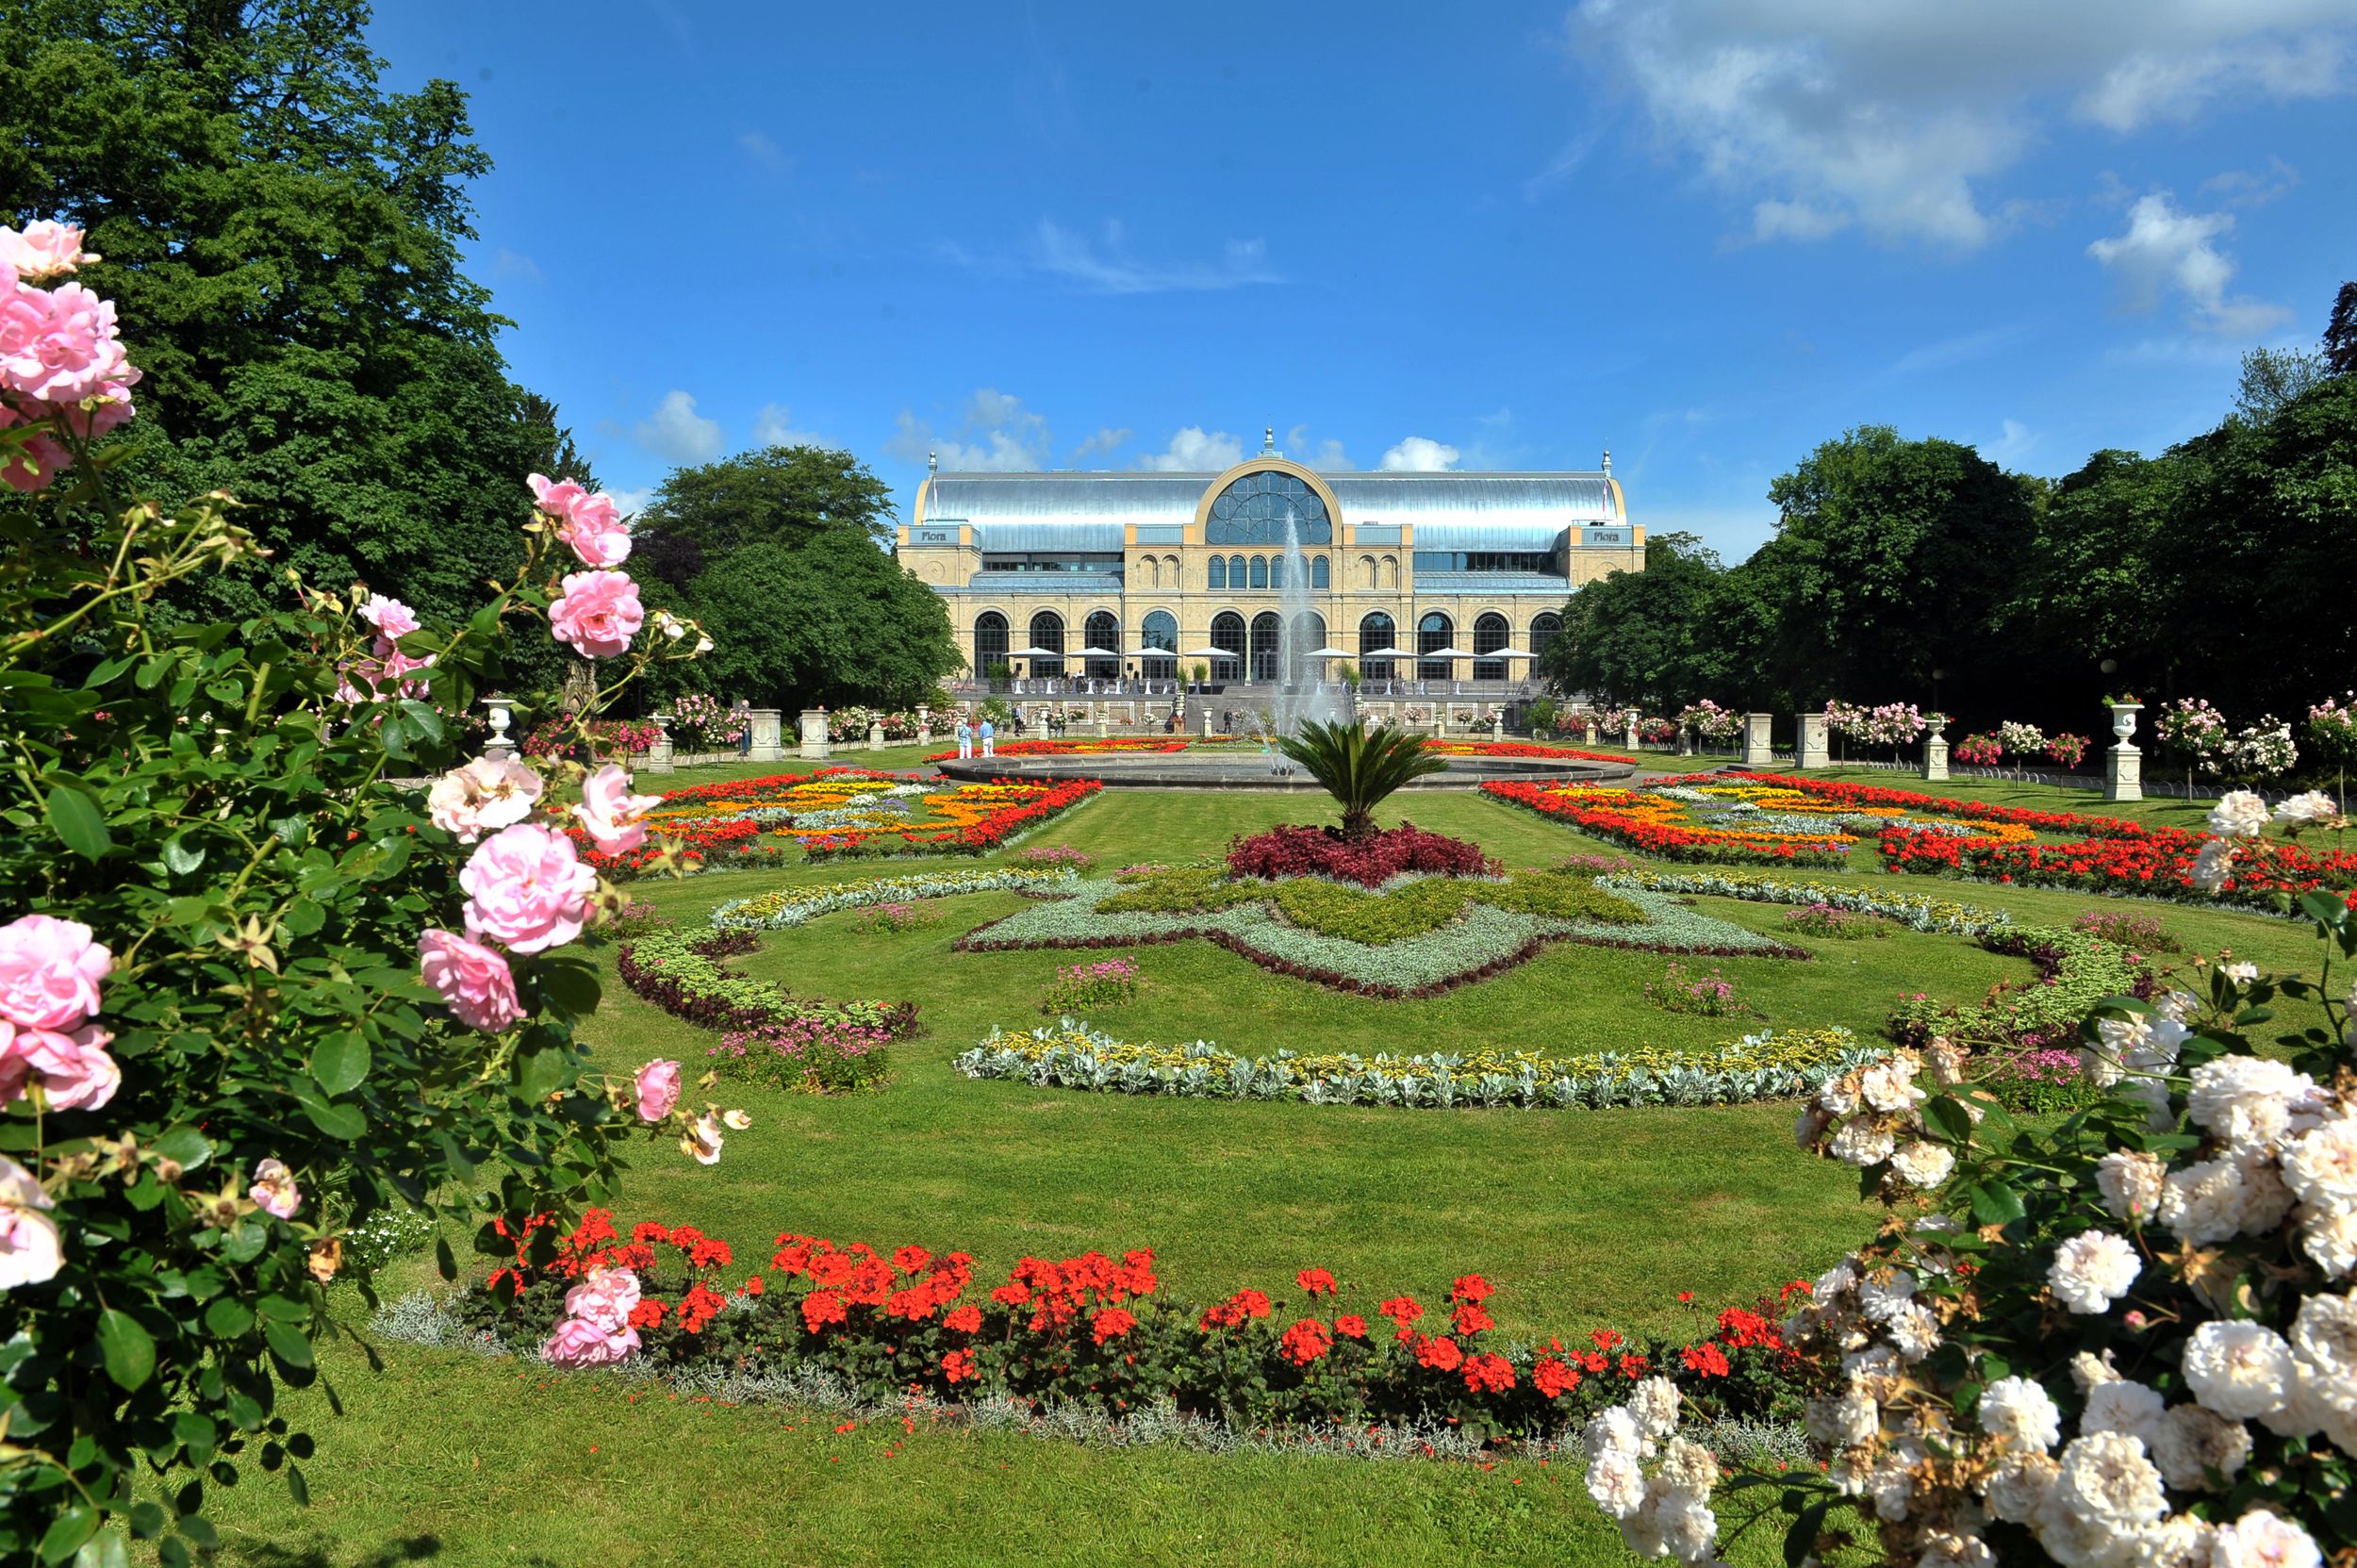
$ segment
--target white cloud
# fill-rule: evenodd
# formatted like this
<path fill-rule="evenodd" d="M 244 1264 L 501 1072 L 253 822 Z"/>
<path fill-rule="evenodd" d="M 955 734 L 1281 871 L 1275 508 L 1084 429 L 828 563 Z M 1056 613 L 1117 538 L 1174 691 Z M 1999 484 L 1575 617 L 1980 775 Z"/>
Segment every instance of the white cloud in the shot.
<path fill-rule="evenodd" d="M 1357 465 L 1349 459 L 1341 441 L 1333 438 L 1313 442 L 1307 424 L 1295 424 L 1287 434 L 1283 450 L 1295 461 L 1321 472 L 1343 472 L 1355 470 Z"/>
<path fill-rule="evenodd" d="M 2270 156 L 2267 169 L 2261 171 L 2225 171 L 2204 181 L 2200 189 L 2202 193 L 2216 195 L 2231 206 L 2258 206 L 2272 201 L 2297 188 L 2300 182 L 2299 173 L 2279 157 Z"/>
<path fill-rule="evenodd" d="M 782 172 L 790 171 L 792 164 L 791 157 L 772 139 L 758 130 L 747 130 L 736 138 L 739 148 L 756 160 L 772 169 Z"/>
<path fill-rule="evenodd" d="M 757 445 L 766 446 L 799 446 L 833 447 L 839 445 L 821 436 L 794 428 L 788 406 L 771 402 L 764 405 L 756 415 L 752 435 Z"/>
<path fill-rule="evenodd" d="M 1129 428 L 1102 427 L 1094 435 L 1084 439 L 1072 453 L 1072 461 L 1076 464 L 1094 454 L 1109 454 L 1130 439 L 1134 432 Z"/>
<path fill-rule="evenodd" d="M 634 434 L 639 444 L 656 454 L 679 464 L 706 462 L 719 455 L 725 444 L 718 421 L 696 414 L 696 399 L 684 390 L 674 388 L 666 393 L 653 415 L 635 427 Z"/>
<path fill-rule="evenodd" d="M 1217 471 L 1242 462 L 1244 452 L 1240 437 L 1225 432 L 1208 432 L 1196 425 L 1177 430 L 1164 452 L 1141 457 L 1136 467 L 1155 471 Z"/>
<path fill-rule="evenodd" d="M 952 433 L 938 435 L 931 424 L 904 409 L 898 417 L 897 434 L 885 444 L 888 453 L 919 463 L 931 454 L 947 471 L 1030 471 L 1047 469 L 1052 437 L 1045 417 L 1023 408 L 1019 397 L 983 387 L 971 395 Z"/>
<path fill-rule="evenodd" d="M 1387 471 L 1442 471 L 1453 469 L 1461 455 L 1459 448 L 1418 436 L 1409 436 L 1386 451 L 1379 460 L 1378 469 Z"/>
<path fill-rule="evenodd" d="M 2212 242 L 2232 230 L 2234 221 L 2229 213 L 2191 214 L 2178 209 L 2169 191 L 2144 195 L 2131 207 L 2125 233 L 2092 242 L 2086 252 L 2112 273 L 2124 308 L 2146 313 L 2157 308 L 2167 293 L 2182 294 L 2189 307 L 2189 322 L 2207 330 L 2247 337 L 2262 334 L 2290 318 L 2285 308 L 2246 296 L 2226 293 L 2237 264 Z"/>
<path fill-rule="evenodd" d="M 494 254 L 494 270 L 501 275 L 536 284 L 544 281 L 544 274 L 535 260 L 528 256 L 501 246 Z"/>
<path fill-rule="evenodd" d="M 634 517 L 652 502 L 655 492 L 654 487 L 627 488 L 616 487 L 606 490 L 621 515 L 626 518 Z"/>
<path fill-rule="evenodd" d="M 1983 443 L 1979 449 L 1983 456 L 2001 467 L 2013 469 L 2039 443 L 2039 436 L 2021 421 L 2008 418 L 2001 421 L 2001 435 L 1996 441 Z"/>
<path fill-rule="evenodd" d="M 935 247 L 942 258 L 977 270 L 1005 275 L 1040 275 L 1056 279 L 1088 292 L 1119 295 L 1214 290 L 1281 282 L 1281 277 L 1268 263 L 1263 239 L 1228 239 L 1217 259 L 1209 260 L 1150 260 L 1133 255 L 1122 222 L 1110 218 L 1095 239 L 1043 217 L 1024 248 L 1013 255 L 981 254 L 953 241 Z"/>
<path fill-rule="evenodd" d="M 2353 19 L 2347 0 L 1988 0 L 1970 6 L 1889 4 L 1860 0 L 1581 0 L 1570 12 L 1568 40 L 1608 81 L 1632 88 L 1665 142 L 1697 159 L 1708 179 L 1749 205 L 1752 239 L 1816 240 L 1854 223 L 1881 239 L 1976 248 L 2026 213 L 1987 190 L 2070 113 L 2125 135 L 2161 117 L 2186 119 L 2224 94 L 2312 97 L 2349 88 Z"/>

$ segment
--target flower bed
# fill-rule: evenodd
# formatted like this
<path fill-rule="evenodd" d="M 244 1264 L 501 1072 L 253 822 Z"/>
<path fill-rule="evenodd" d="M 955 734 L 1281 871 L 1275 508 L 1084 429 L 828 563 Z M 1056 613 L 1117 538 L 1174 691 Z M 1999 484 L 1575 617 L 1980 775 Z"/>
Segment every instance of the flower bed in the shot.
<path fill-rule="evenodd" d="M 2031 827 L 1991 820 L 1961 828 L 1944 822 L 1910 824 L 1898 801 L 1863 799 L 1829 800 L 1792 785 L 1783 775 L 1728 774 L 1711 776 L 1707 782 L 1658 784 L 1636 789 L 1504 780 L 1482 784 L 1494 798 L 1576 824 L 1584 830 L 1667 859 L 1827 866 L 1845 864 L 1858 840 L 1905 829 L 1975 841 L 2030 844 L 2036 834 Z"/>
<path fill-rule="evenodd" d="M 708 920 L 717 932 L 748 932 L 791 929 L 827 913 L 869 905 L 990 891 L 1045 892 L 1075 886 L 1080 879 L 1066 867 L 1043 869 L 978 867 L 934 870 L 909 875 L 813 886 L 782 888 L 764 894 L 726 900 L 715 909 Z"/>
<path fill-rule="evenodd" d="M 2072 812 L 2046 812 L 1854 784 L 1778 775 L 1731 775 L 1773 782 L 1840 807 L 1862 807 L 1962 818 L 1983 831 L 1961 836 L 1914 825 L 1895 826 L 1882 834 L 1879 848 L 1884 868 L 1898 872 L 1956 876 L 2020 884 L 2063 885 L 2093 891 L 2208 903 L 2222 900 L 2270 909 L 2274 895 L 2357 889 L 2357 850 L 2315 850 L 2267 838 L 2244 838 L 2230 879 L 2215 893 L 2197 886 L 2193 873 L 2204 846 L 2220 841 L 2217 834 Z M 2036 843 L 2036 834 L 2069 835 L 2073 843 Z M 2008 827 L 2020 836 L 2000 837 Z"/>
<path fill-rule="evenodd" d="M 722 960 L 750 950 L 755 939 L 750 933 L 722 932 L 697 936 L 664 929 L 622 945 L 617 952 L 619 978 L 634 993 L 673 1015 L 709 1028 L 749 1032 L 793 1021 L 878 1029 L 896 1036 L 914 1032 L 916 1025 L 916 1003 L 855 1000 L 839 1004 L 815 999 L 795 999 L 776 985 L 730 971 Z"/>
<path fill-rule="evenodd" d="M 1425 740 L 1425 750 L 1447 755 L 1494 756 L 1519 758 L 1588 760 L 1626 765 L 1629 759 L 1625 754 L 1607 753 L 1531 742 L 1440 739 Z"/>
<path fill-rule="evenodd" d="M 1317 876 L 1378 887 L 1403 874 L 1425 873 L 1465 877 L 1498 874 L 1500 865 L 1475 844 L 1403 824 L 1358 840 L 1347 839 L 1332 827 L 1285 825 L 1232 841 L 1226 857 L 1228 869 L 1235 877 L 1268 879 Z"/>
<path fill-rule="evenodd" d="M 1389 999 L 1428 997 L 1504 972 L 1559 940 L 1662 952 L 1807 958 L 1807 951 L 1682 907 L 1673 899 L 1639 889 L 1603 898 L 1588 877 L 1527 871 L 1508 879 L 1406 879 L 1374 896 L 1351 885 L 1304 878 L 1274 883 L 1224 881 L 1210 867 L 1179 867 L 1133 878 L 1076 881 L 1069 895 L 979 928 L 954 944 L 962 951 L 1138 946 L 1199 938 L 1213 942 L 1271 970 L 1355 994 Z M 1323 932 L 1291 918 L 1287 907 L 1333 928 Z M 1171 910 L 1138 906 L 1169 901 Z"/>
<path fill-rule="evenodd" d="M 1157 736 L 1006 740 L 1002 736 L 994 741 L 993 758 L 1089 754 L 1136 753 L 1140 754 L 1171 753 L 1187 750 L 1191 742 L 1186 738 Z M 953 749 L 928 754 L 923 760 L 932 763 L 958 759 L 958 752 Z"/>
<path fill-rule="evenodd" d="M 1067 1018 L 1056 1025 L 1013 1034 L 997 1032 L 956 1059 L 955 1066 L 970 1078 L 1015 1080 L 1040 1086 L 1129 1094 L 1426 1107 L 1599 1108 L 1648 1104 L 1692 1105 L 1732 1103 L 1808 1095 L 1856 1065 L 1883 1055 L 1845 1030 L 1762 1031 L 1719 1046 L 1699 1048 L 1648 1048 L 1568 1057 L 1485 1049 L 1408 1056 L 1277 1052 L 1274 1057 L 1244 1058 L 1206 1041 L 1172 1046 L 1125 1042 Z"/>
<path fill-rule="evenodd" d="M 913 1399 L 956 1406 L 1013 1398 L 1035 1409 L 1078 1407 L 1118 1419 L 1160 1405 L 1240 1427 L 1448 1424 L 1479 1443 L 1565 1435 L 1599 1407 L 1652 1383 L 1728 1416 L 1796 1416 L 1795 1374 L 1777 1324 L 1784 1299 L 1806 1286 L 1698 1318 L 1690 1339 L 1627 1336 L 1605 1327 L 1532 1345 L 1502 1338 L 1487 1305 L 1496 1291 L 1480 1274 L 1460 1274 L 1428 1307 L 1407 1293 L 1353 1292 L 1323 1267 L 1303 1267 L 1274 1293 L 1247 1287 L 1215 1302 L 1178 1301 L 1164 1294 L 1151 1250 L 1018 1261 L 1000 1285 L 981 1291 L 971 1255 L 906 1245 L 889 1250 L 787 1232 L 740 1263 L 737 1247 L 695 1227 L 639 1222 L 623 1238 L 610 1211 L 592 1209 L 544 1265 L 528 1259 L 540 1222 L 498 1223 L 516 1258 L 452 1303 L 462 1324 L 492 1344 L 560 1365 L 824 1372 L 877 1404 L 906 1410 Z"/>
<path fill-rule="evenodd" d="M 1980 1005 L 1943 1005 L 1920 997 L 1904 1000 L 1891 1020 L 1891 1032 L 1903 1045 L 1920 1046 L 1940 1034 L 1981 1052 L 2007 1052 L 2066 1045 L 2076 1039 L 2079 1021 L 2106 999 L 2118 996 L 2151 997 L 2157 990 L 2157 979 L 2123 945 L 2076 929 L 2015 927 L 1988 932 L 1979 939 L 1989 951 L 2028 959 L 2037 970 L 2031 982 L 2000 983 Z"/>
<path fill-rule="evenodd" d="M 1918 932 L 1975 935 L 2012 925 L 2010 913 L 1925 896 L 1812 881 L 1790 881 L 1738 870 L 1658 871 L 1640 868 L 1617 872 L 1599 879 L 1599 885 L 1805 906 L 1821 904 L 1847 911 L 1882 916 Z"/>
<path fill-rule="evenodd" d="M 809 775 L 783 774 L 750 780 L 698 784 L 668 792 L 644 817 L 653 834 L 682 850 L 691 870 L 724 861 L 799 852 L 811 860 L 878 855 L 984 854 L 1099 791 L 1096 781 L 955 783 L 907 774 L 832 767 Z M 585 859 L 610 874 L 642 870 L 665 855 L 668 846 L 655 842 L 620 856 L 601 855 L 575 828 Z"/>

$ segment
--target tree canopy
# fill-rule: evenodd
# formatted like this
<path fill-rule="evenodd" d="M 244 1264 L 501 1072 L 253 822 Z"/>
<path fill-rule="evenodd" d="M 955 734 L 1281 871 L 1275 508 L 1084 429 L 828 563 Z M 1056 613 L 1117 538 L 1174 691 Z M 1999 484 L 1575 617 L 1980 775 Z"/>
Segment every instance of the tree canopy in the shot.
<path fill-rule="evenodd" d="M 23 0 L 0 12 L 0 183 L 13 222 L 50 217 L 82 224 L 103 260 L 84 280 L 118 304 L 130 356 L 142 368 L 132 478 L 151 492 L 184 496 L 227 486 L 249 509 L 240 518 L 274 553 L 269 567 L 212 576 L 193 588 L 195 614 L 245 615 L 262 604 L 272 575 L 289 566 L 327 587 L 359 580 L 405 599 L 431 621 L 454 619 L 521 556 L 514 520 L 524 474 L 557 445 L 552 408 L 527 403 L 504 372 L 488 292 L 461 272 L 459 245 L 472 237 L 467 186 L 490 166 L 471 139 L 463 92 L 448 80 L 391 92 L 362 39 L 371 13 L 362 0 Z"/>

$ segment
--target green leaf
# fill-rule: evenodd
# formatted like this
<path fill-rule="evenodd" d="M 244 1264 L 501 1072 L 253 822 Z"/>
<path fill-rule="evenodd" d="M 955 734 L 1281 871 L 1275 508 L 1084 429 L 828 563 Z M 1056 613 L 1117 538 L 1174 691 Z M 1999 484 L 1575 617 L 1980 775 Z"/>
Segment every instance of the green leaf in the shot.
<path fill-rule="evenodd" d="M 165 840 L 161 848 L 161 858 L 167 869 L 175 876 L 190 876 L 201 867 L 205 858 L 204 849 L 188 845 L 184 834 L 175 834 Z"/>
<path fill-rule="evenodd" d="M 2010 1185 L 1996 1179 L 1974 1183 L 1967 1190 L 1976 1224 L 2002 1226 L 2023 1217 L 2025 1212 L 2019 1197 Z"/>
<path fill-rule="evenodd" d="M 313 1050 L 310 1065 L 311 1074 L 323 1091 L 332 1097 L 346 1093 L 365 1081 L 371 1064 L 371 1053 L 366 1038 L 355 1031 L 342 1031 L 325 1036 Z"/>
<path fill-rule="evenodd" d="M 288 1490 L 293 1501 L 300 1507 L 309 1507 L 310 1497 L 306 1481 L 299 1466 L 289 1464 L 287 1471 Z"/>
<path fill-rule="evenodd" d="M 515 1060 L 514 1091 L 519 1098 L 536 1102 L 555 1092 L 561 1085 L 569 1065 L 566 1051 L 551 1046 L 519 1050 Z"/>
<path fill-rule="evenodd" d="M 212 1457 L 219 1441 L 218 1429 L 212 1419 L 199 1412 L 186 1410 L 175 1414 L 173 1420 L 173 1435 L 189 1453 L 190 1464 L 202 1465 Z"/>
<path fill-rule="evenodd" d="M 446 1237 L 437 1234 L 435 1247 L 437 1270 L 445 1280 L 454 1280 L 457 1276 L 458 1270 L 453 1250 Z"/>
<path fill-rule="evenodd" d="M 1822 1528 L 1823 1522 L 1831 1503 L 1829 1499 L 1812 1505 L 1799 1515 L 1788 1530 L 1784 1545 L 1784 1556 L 1788 1568 L 1799 1568 L 1803 1561 L 1814 1554 L 1816 1541 Z"/>
<path fill-rule="evenodd" d="M 155 1343 L 149 1332 L 128 1314 L 110 1306 L 100 1312 L 96 1334 L 107 1373 L 124 1391 L 136 1391 L 153 1376 L 156 1358 Z"/>
<path fill-rule="evenodd" d="M 233 1297 L 224 1296 L 216 1300 L 206 1309 L 204 1321 L 207 1331 L 219 1339 L 233 1340 L 239 1338 L 251 1329 L 255 1315 L 244 1303 Z"/>
<path fill-rule="evenodd" d="M 183 1127 L 171 1130 L 148 1147 L 159 1157 L 175 1161 L 187 1171 L 201 1167 L 210 1156 L 211 1146 L 202 1133 L 191 1128 Z"/>
<path fill-rule="evenodd" d="M 103 813 L 95 801 L 81 789 L 63 783 L 53 784 L 44 800 L 44 815 L 53 831 L 71 851 L 92 863 L 104 857 L 113 847 Z"/>
<path fill-rule="evenodd" d="M 1951 1096 L 1939 1095 L 1927 1101 L 1922 1108 L 1923 1117 L 1930 1126 L 1949 1142 L 1960 1146 L 1969 1146 L 1971 1140 L 1972 1122 L 1970 1114 L 1960 1102 Z"/>
<path fill-rule="evenodd" d="M 322 1132 L 333 1138 L 355 1142 L 366 1134 L 367 1120 L 358 1109 L 347 1104 L 332 1104 L 306 1098 L 299 1101 L 307 1118 Z"/>
<path fill-rule="evenodd" d="M 44 1563 L 60 1563 L 74 1556 L 96 1531 L 100 1519 L 99 1511 L 87 1503 L 77 1499 L 58 1515 L 42 1537 L 39 1548 L 41 1559 Z"/>
<path fill-rule="evenodd" d="M 109 1533 L 93 1537 L 80 1547 L 74 1558 L 74 1568 L 128 1568 L 128 1555 L 122 1536 Z"/>
<path fill-rule="evenodd" d="M 585 1017 L 596 1012 L 602 990 L 595 969 L 588 962 L 569 957 L 544 956 L 535 968 L 543 995 L 561 1010 L 577 1017 Z"/>
<path fill-rule="evenodd" d="M 265 1337 L 272 1353 L 282 1362 L 292 1367 L 308 1368 L 313 1364 L 312 1347 L 309 1341 L 298 1327 L 274 1319 L 265 1319 L 263 1325 Z"/>

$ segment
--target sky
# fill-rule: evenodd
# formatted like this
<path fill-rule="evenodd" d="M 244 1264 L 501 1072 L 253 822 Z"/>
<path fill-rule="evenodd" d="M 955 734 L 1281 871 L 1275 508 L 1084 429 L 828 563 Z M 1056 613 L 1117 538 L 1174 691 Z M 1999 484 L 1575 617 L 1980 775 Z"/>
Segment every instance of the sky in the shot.
<path fill-rule="evenodd" d="M 809 439 L 849 449 L 893 486 L 904 516 L 932 451 L 945 468 L 1218 469 L 1276 441 L 1312 468 L 1594 469 L 1608 447 L 1636 522 L 1693 532 L 1733 562 L 1773 534 L 1767 487 L 1819 444 L 1861 422 L 1969 442 L 2009 469 L 2060 477 L 2102 447 L 2153 452 L 2218 422 L 2249 347 L 2314 346 L 2340 281 L 2357 275 L 2357 0 L 1584 0 L 1573 6 L 988 4 L 825 5 L 382 0 L 370 35 L 393 88 L 456 79 L 496 170 L 478 184 L 470 272 L 494 291 L 516 379 L 556 401 L 603 484 L 635 506 L 674 468 L 766 442 Z"/>

